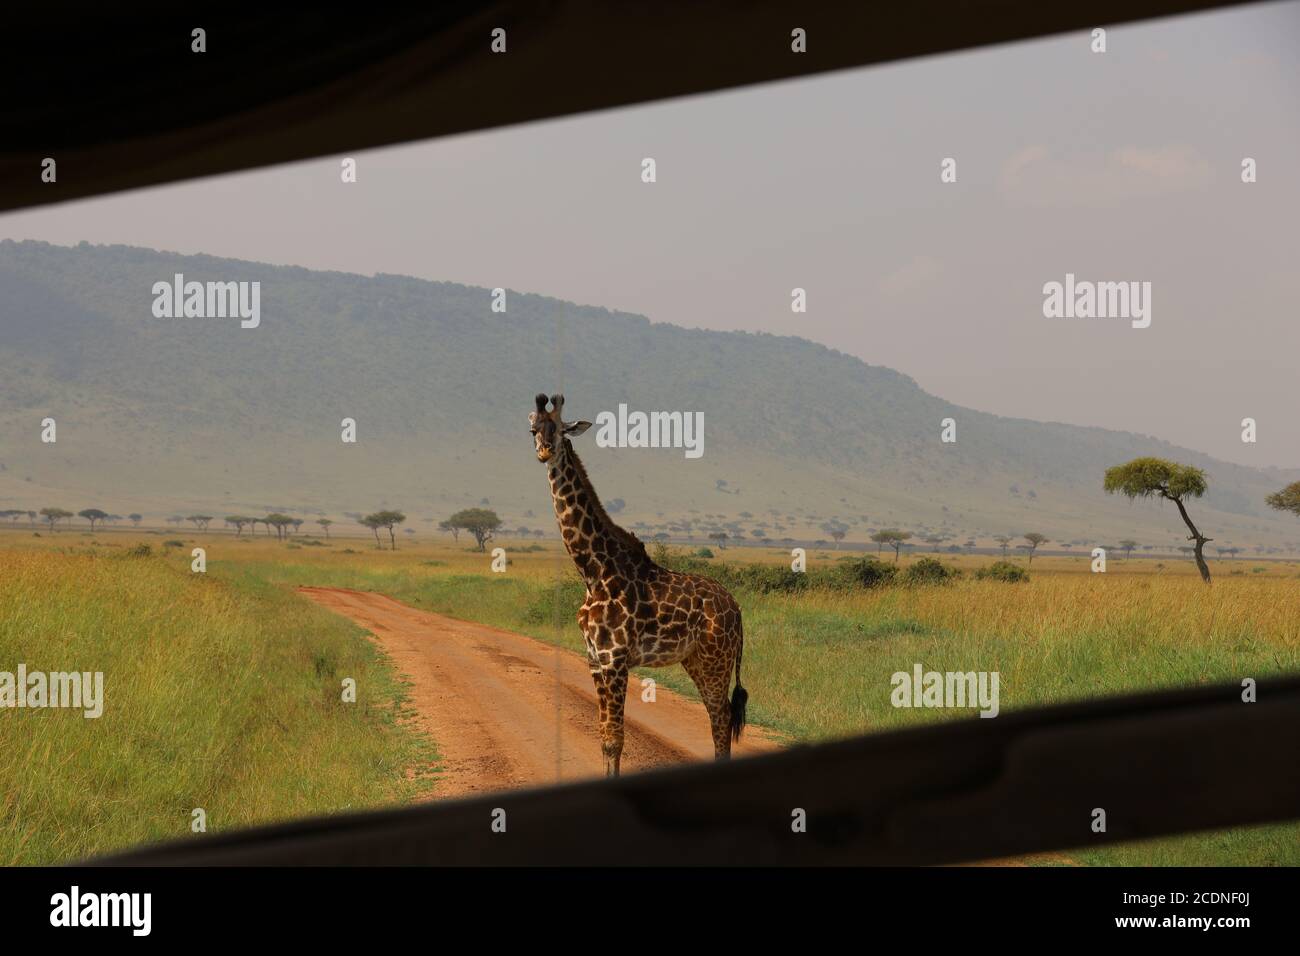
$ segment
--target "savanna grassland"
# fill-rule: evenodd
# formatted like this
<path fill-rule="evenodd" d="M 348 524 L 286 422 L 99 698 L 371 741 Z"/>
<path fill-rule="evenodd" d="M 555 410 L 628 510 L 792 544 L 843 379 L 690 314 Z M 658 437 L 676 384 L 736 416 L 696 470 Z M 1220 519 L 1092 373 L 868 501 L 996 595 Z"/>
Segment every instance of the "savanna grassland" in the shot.
<path fill-rule="evenodd" d="M 0 763 L 0 862 L 50 862 L 187 832 L 192 807 L 207 808 L 211 829 L 414 798 L 432 782 L 410 770 L 435 765 L 432 745 L 404 726 L 401 682 L 358 629 L 293 593 L 300 584 L 379 591 L 424 609 L 517 631 L 581 652 L 574 616 L 583 588 L 560 548 L 500 541 L 512 560 L 505 574 L 490 571 L 491 558 L 459 542 L 404 538 L 396 551 L 375 549 L 373 540 L 182 534 L 183 546 L 160 547 L 172 535 L 134 532 L 33 534 L 0 532 L 0 666 L 105 671 L 106 714 L 96 722 L 61 712 L 0 714 L 10 726 Z M 941 562 L 964 573 L 949 584 L 785 591 L 737 588 L 745 617 L 744 673 L 753 719 L 802 740 L 818 740 L 936 720 L 970 718 L 970 712 L 893 708 L 889 677 L 920 662 L 926 670 L 999 671 L 1002 711 L 1093 696 L 1300 671 L 1300 562 L 1239 560 L 1213 561 L 1214 585 L 1205 588 L 1190 560 L 1110 559 L 1106 574 L 1091 574 L 1087 557 L 1036 557 L 1027 582 L 976 580 L 973 572 L 994 558 L 944 555 Z M 1083 864 L 1300 864 L 1300 826 L 1286 825 L 1196 835 L 1068 855 Z M 787 565 L 788 551 L 752 548 L 721 551 L 707 563 Z M 337 706 L 340 678 L 359 674 L 360 705 Z M 694 697 L 685 673 L 678 667 L 652 672 L 659 682 Z M 190 547 L 207 548 L 208 574 L 190 574 Z M 842 554 L 808 552 L 809 570 L 833 567 Z M 130 555 L 141 542 L 152 545 L 149 556 Z"/>
<path fill-rule="evenodd" d="M 158 537 L 149 556 L 128 554 L 136 542 L 113 534 L 100 546 L 66 533 L 35 547 L 10 533 L 0 539 L 0 670 L 104 672 L 103 716 L 86 720 L 79 710 L 0 709 L 0 865 L 59 863 L 190 833 L 195 808 L 205 811 L 208 833 L 307 815 L 359 809 L 414 799 L 430 786 L 413 768 L 436 769 L 437 756 L 431 742 L 404 726 L 404 687 L 357 626 L 304 602 L 287 590 L 243 576 L 236 585 L 218 575 L 191 574 L 186 559 L 158 557 Z M 341 704 L 341 679 L 346 676 L 357 681 L 356 703 Z"/>

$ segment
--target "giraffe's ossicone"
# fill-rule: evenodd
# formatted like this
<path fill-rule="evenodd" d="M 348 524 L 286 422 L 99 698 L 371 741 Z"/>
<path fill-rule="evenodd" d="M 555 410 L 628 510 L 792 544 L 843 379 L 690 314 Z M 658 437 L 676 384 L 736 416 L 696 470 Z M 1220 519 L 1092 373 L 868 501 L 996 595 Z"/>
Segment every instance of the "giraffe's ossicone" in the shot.
<path fill-rule="evenodd" d="M 727 590 L 711 578 L 671 571 L 654 563 L 637 537 L 616 524 L 606 513 L 569 439 L 588 430 L 590 421 L 563 422 L 563 395 L 546 396 L 538 393 L 529 421 L 538 460 L 547 466 L 554 507 L 563 542 L 585 584 L 587 596 L 577 615 L 597 693 L 600 733 L 607 774 L 618 775 L 624 740 L 624 715 L 629 669 L 638 666 L 668 666 L 680 662 L 697 686 L 709 717 L 716 758 L 727 759 L 744 726 L 747 694 L 740 681 L 743 635 L 740 606 Z M 735 685 L 729 694 L 734 667 Z"/>

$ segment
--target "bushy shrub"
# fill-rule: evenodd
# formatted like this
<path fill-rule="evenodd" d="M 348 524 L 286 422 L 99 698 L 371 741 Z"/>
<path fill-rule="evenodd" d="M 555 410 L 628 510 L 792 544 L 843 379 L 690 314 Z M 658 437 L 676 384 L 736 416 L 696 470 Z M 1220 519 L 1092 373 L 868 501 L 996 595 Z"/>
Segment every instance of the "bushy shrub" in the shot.
<path fill-rule="evenodd" d="M 987 579 L 1009 582 L 1021 582 L 1029 580 L 1029 575 L 1025 568 L 1008 561 L 997 561 L 991 565 L 978 569 L 975 573 L 975 577 L 982 580 Z"/>
<path fill-rule="evenodd" d="M 740 566 L 721 565 L 707 573 L 718 578 L 726 587 L 753 591 L 764 594 L 778 592 L 792 592 L 802 590 L 809 586 L 808 574 L 795 572 L 785 565 L 757 565 L 751 564 Z M 716 575 L 713 571 L 722 572 Z"/>
<path fill-rule="evenodd" d="M 563 626 L 567 626 L 573 623 L 586 595 L 585 585 L 580 580 L 570 579 L 557 584 L 546 586 L 524 610 L 524 620 L 533 625 L 549 625 L 557 622 Z"/>
<path fill-rule="evenodd" d="M 176 539 L 170 539 L 163 542 L 163 548 L 180 547 L 184 547 L 184 542 Z"/>
<path fill-rule="evenodd" d="M 898 572 L 897 567 L 883 562 L 873 557 L 862 557 L 841 563 L 836 569 L 843 581 L 857 587 L 872 588 L 888 585 L 896 579 Z"/>
<path fill-rule="evenodd" d="M 694 556 L 699 558 L 710 559 L 715 556 L 713 551 L 706 547 L 701 547 L 694 552 Z"/>
<path fill-rule="evenodd" d="M 730 590 L 744 590 L 759 593 L 790 592 L 802 590 L 809 586 L 808 575 L 795 572 L 785 565 L 774 565 L 711 563 L 707 558 L 699 556 L 701 549 L 689 554 L 672 549 L 662 543 L 653 546 L 652 555 L 654 561 L 662 567 L 680 573 L 697 575 L 713 579 Z"/>
<path fill-rule="evenodd" d="M 925 557 L 907 567 L 902 576 L 902 583 L 909 586 L 915 586 L 939 584 L 946 584 L 960 577 L 961 572 L 956 569 L 947 567 L 935 558 Z"/>
<path fill-rule="evenodd" d="M 713 577 L 717 577 L 717 568 L 712 569 L 706 560 L 671 548 L 662 542 L 657 542 L 650 550 L 650 554 L 655 563 L 664 568 L 681 573 L 701 574 L 706 573 Z"/>
<path fill-rule="evenodd" d="M 124 554 L 129 557 L 152 557 L 153 551 L 150 545 L 146 543 L 141 543 L 127 550 Z"/>

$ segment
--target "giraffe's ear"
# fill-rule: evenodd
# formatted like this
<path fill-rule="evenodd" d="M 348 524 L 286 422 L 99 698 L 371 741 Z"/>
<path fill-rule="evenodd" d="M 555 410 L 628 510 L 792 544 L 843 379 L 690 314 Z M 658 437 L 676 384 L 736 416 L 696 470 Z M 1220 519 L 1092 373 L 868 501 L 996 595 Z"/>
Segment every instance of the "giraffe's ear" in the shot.
<path fill-rule="evenodd" d="M 588 421 L 580 421 L 572 423 L 566 423 L 563 428 L 563 433 L 567 435 L 580 435 L 590 428 L 592 423 Z"/>

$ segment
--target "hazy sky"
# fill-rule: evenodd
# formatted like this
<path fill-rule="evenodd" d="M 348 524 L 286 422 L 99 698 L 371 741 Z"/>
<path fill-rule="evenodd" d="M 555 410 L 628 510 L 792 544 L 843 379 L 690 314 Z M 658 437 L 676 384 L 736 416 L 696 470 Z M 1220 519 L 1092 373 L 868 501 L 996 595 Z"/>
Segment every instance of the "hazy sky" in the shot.
<path fill-rule="evenodd" d="M 2 216 L 0 238 L 117 243 L 361 273 L 385 272 L 533 292 L 639 313 L 670 324 L 800 335 L 913 376 L 925 389 L 957 403 L 1000 414 L 1125 429 L 1153 435 L 1243 463 L 1300 467 L 1300 325 L 1295 306 L 1300 161 L 1300 4 L 1290 2 L 1109 30 L 1106 54 L 1093 54 L 1087 33 L 356 154 L 359 182 L 341 184 L 338 157 Z M 1136 330 L 1125 319 L 1047 319 L 1042 286 L 1069 273 L 1081 280 L 1152 282 L 1152 325 Z M 1242 444 L 1240 422 L 1248 416 L 1259 420 L 1259 444 Z M 808 313 L 792 314 L 789 295 L 795 286 L 807 289 Z M 1258 183 L 1241 183 L 1242 158 L 1258 161 Z M 939 182 L 944 157 L 957 159 L 957 183 Z M 658 182 L 641 183 L 642 158 L 656 159 Z"/>

